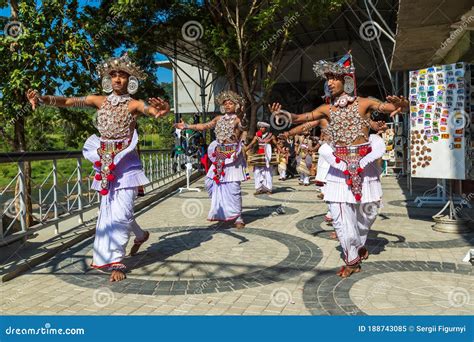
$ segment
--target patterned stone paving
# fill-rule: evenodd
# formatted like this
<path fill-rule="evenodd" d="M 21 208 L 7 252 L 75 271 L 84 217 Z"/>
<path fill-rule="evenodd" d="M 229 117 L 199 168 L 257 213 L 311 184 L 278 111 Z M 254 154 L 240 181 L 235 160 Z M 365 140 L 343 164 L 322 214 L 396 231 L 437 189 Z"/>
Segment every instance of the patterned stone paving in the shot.
<path fill-rule="evenodd" d="M 363 315 L 428 314 L 466 315 L 474 312 L 474 278 L 472 265 L 461 260 L 474 243 L 474 234 L 454 235 L 432 231 L 431 217 L 437 209 L 406 207 L 404 192 L 395 178 L 383 178 L 384 206 L 380 212 L 369 237 L 370 258 L 362 266 L 362 271 L 345 280 L 334 275 L 341 265 L 341 252 L 338 242 L 329 238 L 331 228 L 322 220 L 328 206 L 318 199 L 315 186 L 300 187 L 295 180 L 280 182 L 275 176 L 275 194 L 254 196 L 253 181 L 243 183 L 243 197 L 244 218 L 248 224 L 244 230 L 236 230 L 228 225 L 214 224 L 206 221 L 210 203 L 206 191 L 175 194 L 137 215 L 137 222 L 152 235 L 138 255 L 125 259 L 132 271 L 122 283 L 108 283 L 108 275 L 89 268 L 92 256 L 92 238 L 88 239 L 19 277 L 0 285 L 0 306 L 2 314 L 65 315 Z M 416 183 L 414 189 L 422 193 L 433 186 Z M 203 188 L 203 178 L 193 185 Z M 403 178 L 400 183 L 403 188 L 407 182 Z"/>

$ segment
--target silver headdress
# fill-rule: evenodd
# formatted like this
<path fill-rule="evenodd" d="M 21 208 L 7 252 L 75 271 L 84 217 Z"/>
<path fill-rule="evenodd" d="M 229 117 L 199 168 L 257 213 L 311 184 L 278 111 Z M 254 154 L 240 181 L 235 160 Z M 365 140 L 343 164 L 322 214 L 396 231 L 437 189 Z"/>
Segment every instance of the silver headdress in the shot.
<path fill-rule="evenodd" d="M 126 52 L 122 57 L 116 58 L 109 58 L 108 60 L 101 62 L 97 68 L 98 73 L 101 78 L 101 82 L 103 90 L 107 93 L 113 92 L 111 75 L 109 74 L 113 71 L 121 71 L 125 72 L 130 75 L 128 81 L 127 90 L 129 94 L 135 94 L 138 90 L 139 84 L 139 80 L 145 80 L 147 76 L 145 72 L 140 69 L 137 65 L 130 60 Z"/>
<path fill-rule="evenodd" d="M 327 78 L 328 75 L 336 75 L 344 77 L 344 92 L 350 95 L 352 94 L 356 95 L 355 74 L 355 69 L 352 60 L 352 56 L 349 52 L 343 56 L 340 60 L 336 62 L 332 62 L 323 60 L 317 61 L 313 66 L 313 70 L 317 77 L 322 78 Z"/>
<path fill-rule="evenodd" d="M 258 128 L 264 127 L 268 129 L 269 127 L 270 129 L 270 124 L 269 124 L 265 122 L 258 122 L 257 125 Z"/>
<path fill-rule="evenodd" d="M 97 72 L 101 78 L 108 75 L 113 71 L 121 71 L 125 72 L 131 76 L 133 76 L 140 80 L 145 80 L 147 77 L 146 73 L 137 66 L 134 62 L 133 63 L 126 52 L 123 56 L 119 57 L 115 57 L 110 58 L 105 61 L 101 62 L 97 68 Z"/>
<path fill-rule="evenodd" d="M 216 101 L 221 107 L 227 99 L 238 105 L 242 108 L 244 106 L 245 102 L 244 98 L 238 94 L 233 91 L 229 90 L 225 90 L 227 91 L 223 91 L 217 95 L 216 100 Z"/>
<path fill-rule="evenodd" d="M 346 67 L 343 65 L 333 62 L 322 60 L 316 62 L 313 66 L 313 70 L 317 77 L 321 78 L 325 78 L 327 74 L 340 75 L 344 75 L 353 73 L 354 71 L 352 67 Z"/>

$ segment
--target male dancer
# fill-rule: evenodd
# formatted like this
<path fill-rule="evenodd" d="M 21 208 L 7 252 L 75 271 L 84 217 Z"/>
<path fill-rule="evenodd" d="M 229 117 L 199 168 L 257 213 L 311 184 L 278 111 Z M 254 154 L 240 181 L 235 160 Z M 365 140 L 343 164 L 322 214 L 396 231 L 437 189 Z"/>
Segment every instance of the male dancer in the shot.
<path fill-rule="evenodd" d="M 272 133 L 267 131 L 270 126 L 267 122 L 258 122 L 256 126 L 260 129 L 256 133 L 256 135 L 251 142 L 247 145 L 246 150 L 248 150 L 256 143 L 258 143 L 258 148 L 257 155 L 264 157 L 265 165 L 254 165 L 255 190 L 256 189 L 255 195 L 258 195 L 266 193 L 271 194 L 273 185 L 272 179 L 273 175 L 273 165 L 271 165 L 272 157 L 272 144 L 278 148 L 277 141 L 275 137 Z"/>
<path fill-rule="evenodd" d="M 216 136 L 216 140 L 211 143 L 208 149 L 208 155 L 212 163 L 207 175 L 205 182 L 208 193 L 211 198 L 211 208 L 208 216 L 208 220 L 213 221 L 235 221 L 235 227 L 241 229 L 246 226 L 241 215 L 242 209 L 241 182 L 246 180 L 244 155 L 242 137 L 246 124 L 244 109 L 244 99 L 236 93 L 232 91 L 223 91 L 218 95 L 216 99 L 223 115 L 219 115 L 209 122 L 200 124 L 187 124 L 182 122 L 174 125 L 179 129 L 189 129 L 203 131 L 214 128 Z"/>
<path fill-rule="evenodd" d="M 122 262 L 125 256 L 125 249 L 132 231 L 136 237 L 130 255 L 136 254 L 139 248 L 149 237 L 149 233 L 142 230 L 134 219 L 134 203 L 139 187 L 150 182 L 145 175 L 136 149 L 138 141 L 136 126 L 138 115 L 145 114 L 156 118 L 166 115 L 169 111 L 169 104 L 158 98 L 149 99 L 151 106 L 140 100 L 133 100 L 130 95 L 138 90 L 139 80 L 146 79 L 146 74 L 125 55 L 119 58 L 112 58 L 100 64 L 98 68 L 99 75 L 102 79 L 102 86 L 104 91 L 111 94 L 107 96 L 97 95 L 70 98 L 46 95 L 41 97 L 36 90 L 28 90 L 27 96 L 34 110 L 38 104 L 60 107 L 97 107 L 97 126 L 100 136 L 92 135 L 85 143 L 83 151 L 85 158 L 93 162 L 96 173 L 92 188 L 99 191 L 102 196 L 94 243 L 92 267 L 111 271 L 110 281 L 120 281 L 126 278 L 126 267 Z"/>
<path fill-rule="evenodd" d="M 384 142 L 379 136 L 374 134 L 369 137 L 370 121 L 370 112 L 389 113 L 393 116 L 409 107 L 408 101 L 402 97 L 388 96 L 387 101 L 383 103 L 370 98 L 362 98 L 355 95 L 355 76 L 351 57 L 348 53 L 337 63 L 322 61 L 316 62 L 313 69 L 317 76 L 326 78 L 331 95 L 331 102 L 320 106 L 312 111 L 301 115 L 290 114 L 290 118 L 285 112 L 281 112 L 281 104 L 275 103 L 270 106 L 270 110 L 277 115 L 277 119 L 289 119 L 295 124 L 313 122 L 312 125 L 322 125 L 322 133 L 327 137 L 327 143 L 322 145 L 319 151 L 321 156 L 331 165 L 326 180 L 324 199 L 328 202 L 333 220 L 333 224 L 345 255 L 344 260 L 346 265 L 342 267 L 338 273 L 342 277 L 347 277 L 356 272 L 361 272 L 360 262 L 368 257 L 368 251 L 365 246 L 368 232 L 375 219 L 374 215 L 368 215 L 363 209 L 368 206 L 379 206 L 382 194 L 380 179 L 380 172 L 377 167 L 375 161 L 382 156 L 385 150 Z"/>

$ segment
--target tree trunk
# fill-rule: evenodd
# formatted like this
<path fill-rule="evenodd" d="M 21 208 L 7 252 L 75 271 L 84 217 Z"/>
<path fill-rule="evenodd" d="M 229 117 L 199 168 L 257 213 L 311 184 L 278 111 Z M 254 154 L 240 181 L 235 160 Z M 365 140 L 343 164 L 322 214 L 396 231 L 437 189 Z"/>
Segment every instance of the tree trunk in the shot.
<path fill-rule="evenodd" d="M 253 100 L 250 104 L 250 120 L 248 137 L 251 138 L 255 137 L 257 120 L 258 103 L 257 103 L 254 101 Z"/>
<path fill-rule="evenodd" d="M 30 227 L 33 223 L 32 209 L 31 186 L 31 174 L 32 176 L 31 163 L 29 162 L 24 162 L 24 181 L 25 179 L 24 188 L 25 196 L 26 218 L 26 227 Z M 14 151 L 19 152 L 26 152 L 25 122 L 25 117 L 21 115 L 17 117 L 14 126 Z M 16 183 L 15 194 L 16 195 L 19 193 L 20 189 L 19 178 Z M 20 210 L 20 204 L 18 198 L 15 203 L 16 212 L 18 213 Z"/>

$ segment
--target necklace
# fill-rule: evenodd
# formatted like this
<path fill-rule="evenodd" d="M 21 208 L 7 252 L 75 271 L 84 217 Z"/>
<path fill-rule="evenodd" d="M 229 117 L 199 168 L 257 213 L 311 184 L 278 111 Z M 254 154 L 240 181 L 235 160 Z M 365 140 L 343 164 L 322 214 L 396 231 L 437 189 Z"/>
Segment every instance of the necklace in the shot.
<path fill-rule="evenodd" d="M 131 98 L 129 94 L 117 95 L 113 93 L 107 97 L 107 99 L 113 106 L 117 106 L 119 103 L 123 103 L 127 101 Z"/>

